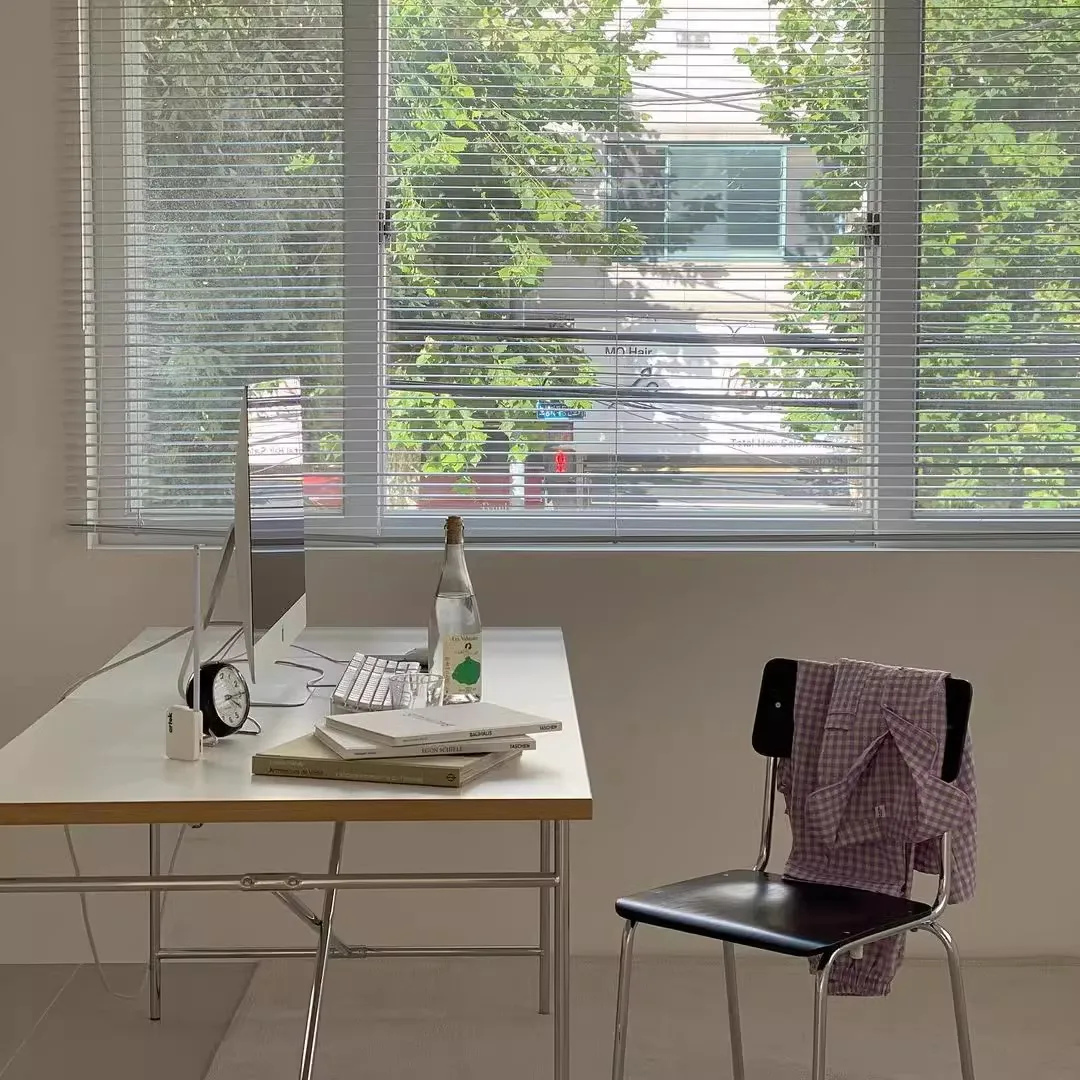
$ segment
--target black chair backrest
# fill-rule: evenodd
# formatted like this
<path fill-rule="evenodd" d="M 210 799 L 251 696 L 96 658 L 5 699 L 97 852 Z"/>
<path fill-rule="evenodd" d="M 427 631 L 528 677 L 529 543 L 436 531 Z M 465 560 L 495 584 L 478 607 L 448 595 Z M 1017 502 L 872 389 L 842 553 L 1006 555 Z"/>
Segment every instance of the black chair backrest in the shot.
<path fill-rule="evenodd" d="M 778 658 L 769 661 L 764 668 L 752 739 L 754 750 L 765 757 L 784 758 L 791 756 L 794 734 L 794 717 L 798 664 L 796 660 Z M 947 729 L 943 758 L 942 779 L 951 783 L 959 775 L 966 738 L 973 692 L 971 683 L 949 677 L 946 682 Z"/>

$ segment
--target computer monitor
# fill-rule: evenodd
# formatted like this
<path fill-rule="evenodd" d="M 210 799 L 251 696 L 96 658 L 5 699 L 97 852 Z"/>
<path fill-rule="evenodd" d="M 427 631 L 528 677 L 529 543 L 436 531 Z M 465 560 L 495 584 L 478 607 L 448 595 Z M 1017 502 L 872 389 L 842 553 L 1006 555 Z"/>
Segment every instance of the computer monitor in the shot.
<path fill-rule="evenodd" d="M 252 683 L 266 682 L 275 662 L 285 658 L 291 645 L 306 627 L 305 535 L 302 401 L 299 387 L 292 381 L 268 390 L 246 387 L 241 401 L 235 477 L 235 546 L 241 623 Z"/>

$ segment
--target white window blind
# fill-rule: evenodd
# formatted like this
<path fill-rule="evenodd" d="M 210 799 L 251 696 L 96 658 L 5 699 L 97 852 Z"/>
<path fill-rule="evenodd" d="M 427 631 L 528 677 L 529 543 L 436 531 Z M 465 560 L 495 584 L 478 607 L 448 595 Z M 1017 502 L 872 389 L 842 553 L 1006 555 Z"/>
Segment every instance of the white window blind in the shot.
<path fill-rule="evenodd" d="M 94 2 L 81 5 L 83 102 L 91 192 L 86 301 L 90 315 L 88 519 L 100 527 L 134 524 L 167 528 L 215 523 L 230 507 L 240 389 L 249 382 L 304 379 L 313 408 L 309 430 L 265 432 L 266 445 L 290 468 L 304 443 L 314 467 L 327 458 L 335 435 L 340 439 L 343 303 L 343 168 L 342 15 L 340 2 L 246 3 L 165 0 Z"/>
<path fill-rule="evenodd" d="M 922 121 L 919 390 L 916 505 L 918 514 L 1007 519 L 1018 515 L 1063 516 L 1080 508 L 1080 249 L 1076 243 L 1080 221 L 1080 7 L 1070 0 L 1013 0 L 1009 2 L 928 0 L 925 31 L 926 75 Z"/>
<path fill-rule="evenodd" d="M 232 451 L 240 387 L 249 382 L 297 402 L 294 421 L 258 431 L 266 471 L 305 473 L 312 537 L 365 541 L 435 539 L 447 511 L 467 516 L 471 537 L 498 540 L 784 541 L 1071 535 L 1077 501 L 1075 291 L 1074 64 L 1065 45 L 1078 37 L 1071 3 L 929 0 L 924 22 L 908 0 L 739 0 L 739 4 L 653 0 L 384 0 L 70 0 L 78 39 L 71 70 L 83 117 L 85 210 L 86 429 L 74 432 L 72 520 L 103 532 L 219 528 L 231 502 Z"/>

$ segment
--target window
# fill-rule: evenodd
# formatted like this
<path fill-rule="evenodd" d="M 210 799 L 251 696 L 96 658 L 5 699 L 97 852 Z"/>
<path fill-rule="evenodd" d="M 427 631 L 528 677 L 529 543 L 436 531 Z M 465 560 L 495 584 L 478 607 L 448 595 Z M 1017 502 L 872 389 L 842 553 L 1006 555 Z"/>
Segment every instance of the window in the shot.
<path fill-rule="evenodd" d="M 1001 521 L 1020 516 L 1071 517 L 1080 507 L 1080 252 L 1073 241 L 1080 202 L 1080 91 L 1069 72 L 1075 65 L 1080 29 L 1072 3 L 1027 0 L 1016 13 L 999 3 L 979 6 L 977 20 L 960 0 L 930 0 L 923 39 L 929 75 L 922 101 L 921 184 L 918 195 L 919 235 L 917 402 L 912 434 L 915 509 L 927 515 L 974 514 Z"/>
<path fill-rule="evenodd" d="M 703 31 L 697 30 L 677 30 L 675 36 L 676 44 L 688 48 L 694 48 L 705 49 L 709 47 L 711 43 L 711 33 L 707 30 Z"/>
<path fill-rule="evenodd" d="M 615 145 L 610 149 L 612 179 L 609 212 L 614 219 L 634 222 L 644 239 L 643 257 L 708 261 L 743 257 L 778 258 L 784 254 L 785 146 L 776 144 L 750 145 L 682 143 L 654 144 Z"/>
<path fill-rule="evenodd" d="M 86 427 L 75 434 L 72 519 L 101 531 L 218 529 L 228 511 L 239 387 L 248 382 L 304 402 L 289 430 L 266 431 L 268 470 L 303 468 L 314 536 L 389 541 L 436 536 L 446 511 L 468 514 L 472 536 L 502 539 L 812 541 L 1073 538 L 1080 523 L 1080 271 L 1072 225 L 1080 214 L 1079 33 L 1065 0 L 926 0 L 923 12 L 908 0 L 754 0 L 687 12 L 661 0 L 565 0 L 524 5 L 495 0 L 71 0 L 77 12 L 80 44 L 70 73 L 84 132 L 85 379 Z"/>

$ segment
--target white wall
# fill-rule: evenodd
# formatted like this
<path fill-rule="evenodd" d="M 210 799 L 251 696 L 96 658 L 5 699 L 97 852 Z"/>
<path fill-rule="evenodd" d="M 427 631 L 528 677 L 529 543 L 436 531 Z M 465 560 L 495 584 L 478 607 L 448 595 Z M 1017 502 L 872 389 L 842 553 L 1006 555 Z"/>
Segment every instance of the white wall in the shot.
<path fill-rule="evenodd" d="M 585 953 L 613 949 L 617 930 L 610 903 L 619 892 L 743 861 L 755 847 L 760 769 L 747 744 L 760 665 L 772 655 L 856 656 L 951 669 L 976 683 L 975 732 L 981 799 L 980 893 L 951 919 L 969 955 L 1080 954 L 1080 867 L 1075 858 L 1075 775 L 1080 746 L 1075 693 L 1080 556 L 1040 554 L 727 553 L 683 555 L 609 553 L 526 555 L 476 552 L 470 563 L 489 623 L 560 624 L 565 628 L 596 797 L 596 821 L 574 829 L 575 947 Z M 159 552 L 92 552 L 62 524 L 64 478 L 57 407 L 63 399 L 57 333 L 62 269 L 56 209 L 59 199 L 49 3 L 7 0 L 0 8 L 0 359 L 0 450 L 5 512 L 0 534 L 2 740 L 29 724 L 75 676 L 99 663 L 145 624 L 182 621 L 186 613 L 185 557 Z M 423 619 L 435 572 L 432 554 L 333 552 L 312 566 L 311 620 L 329 623 L 415 623 Z M 342 918 L 369 942 L 519 939 L 526 935 L 530 902 L 524 895 L 427 895 L 346 897 Z M 347 860 L 374 869 L 527 865 L 531 827 L 450 826 L 432 830 L 403 825 L 352 829 Z M 317 867 L 325 828 L 251 826 L 201 829 L 181 858 L 187 869 Z M 170 899 L 167 935 L 173 944 L 305 937 L 267 897 L 180 897 Z M 62 960 L 85 956 L 74 899 L 0 897 L 0 961 Z M 58 829 L 27 829 L 0 833 L 0 873 L 63 871 L 65 854 Z M 137 898 L 100 898 L 91 902 L 108 957 L 136 959 L 143 944 L 143 903 Z M 140 867 L 145 835 L 136 829 L 83 829 L 77 833 L 87 866 L 96 872 Z M 644 943 L 686 948 L 687 942 L 648 936 Z"/>

